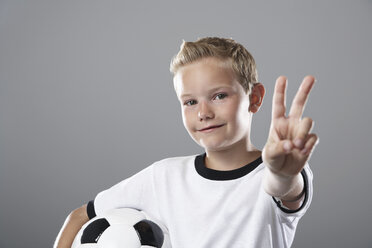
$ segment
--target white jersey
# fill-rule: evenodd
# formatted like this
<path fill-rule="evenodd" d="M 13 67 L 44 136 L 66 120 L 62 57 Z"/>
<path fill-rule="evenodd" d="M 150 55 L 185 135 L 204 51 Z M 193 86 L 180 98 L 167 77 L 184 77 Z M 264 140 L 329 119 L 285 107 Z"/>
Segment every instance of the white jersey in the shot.
<path fill-rule="evenodd" d="M 88 215 L 91 217 L 102 214 L 106 209 L 128 207 L 142 210 L 167 227 L 173 248 L 207 248 L 290 247 L 293 241 L 296 228 L 299 220 L 309 207 L 312 196 L 312 173 L 307 163 L 302 173 L 306 188 L 305 198 L 300 208 L 294 211 L 284 208 L 281 203 L 263 191 L 262 180 L 265 166 L 262 161 L 261 157 L 241 168 L 230 171 L 218 171 L 207 168 L 204 162 L 205 154 L 200 155 L 165 159 L 155 163 L 129 178 L 98 194 L 95 199 L 88 204 Z"/>

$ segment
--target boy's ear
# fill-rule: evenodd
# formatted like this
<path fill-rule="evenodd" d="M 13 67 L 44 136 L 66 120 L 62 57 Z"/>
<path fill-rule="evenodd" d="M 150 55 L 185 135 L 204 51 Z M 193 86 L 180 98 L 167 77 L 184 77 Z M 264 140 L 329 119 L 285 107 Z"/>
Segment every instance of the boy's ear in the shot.
<path fill-rule="evenodd" d="M 263 85 L 260 83 L 255 83 L 252 88 L 252 91 L 250 95 L 250 102 L 249 111 L 253 113 L 256 113 L 259 109 L 262 104 L 265 93 L 265 89 Z"/>

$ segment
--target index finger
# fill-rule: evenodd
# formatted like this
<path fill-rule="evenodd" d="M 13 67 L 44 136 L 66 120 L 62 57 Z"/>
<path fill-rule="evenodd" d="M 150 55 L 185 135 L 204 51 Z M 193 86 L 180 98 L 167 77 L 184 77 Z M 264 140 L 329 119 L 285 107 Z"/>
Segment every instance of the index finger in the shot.
<path fill-rule="evenodd" d="M 272 108 L 272 119 L 273 119 L 285 116 L 286 110 L 286 88 L 287 80 L 285 76 L 280 76 L 276 81 L 273 97 Z"/>
<path fill-rule="evenodd" d="M 301 118 L 301 117 L 303 113 L 308 96 L 312 88 L 315 81 L 315 78 L 312 76 L 306 76 L 303 81 L 296 94 L 295 97 L 292 102 L 291 108 L 289 114 L 289 116 L 297 118 Z"/>

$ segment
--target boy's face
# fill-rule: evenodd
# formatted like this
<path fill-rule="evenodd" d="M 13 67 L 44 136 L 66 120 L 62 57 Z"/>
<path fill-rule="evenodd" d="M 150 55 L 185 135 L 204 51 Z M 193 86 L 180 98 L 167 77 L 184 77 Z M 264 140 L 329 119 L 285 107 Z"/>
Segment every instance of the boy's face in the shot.
<path fill-rule="evenodd" d="M 246 142 L 249 137 L 250 122 L 252 113 L 248 111 L 250 103 L 249 97 L 236 79 L 232 70 L 229 66 L 228 62 L 223 62 L 215 58 L 206 58 L 184 66 L 179 69 L 174 78 L 174 84 L 176 92 L 181 104 L 183 122 L 185 127 L 192 138 L 201 146 L 210 151 L 217 151 L 226 149 L 240 142 Z"/>

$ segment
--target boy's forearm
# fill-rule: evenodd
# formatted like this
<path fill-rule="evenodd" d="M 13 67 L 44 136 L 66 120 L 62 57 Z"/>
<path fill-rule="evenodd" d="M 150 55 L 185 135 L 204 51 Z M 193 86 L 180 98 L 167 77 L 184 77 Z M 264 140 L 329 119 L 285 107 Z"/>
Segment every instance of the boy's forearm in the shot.
<path fill-rule="evenodd" d="M 274 173 L 266 167 L 264 175 L 263 186 L 266 192 L 271 196 L 280 198 L 282 201 L 286 201 L 290 202 L 297 201 L 301 200 L 301 196 L 303 192 L 304 188 L 304 183 L 302 175 L 300 173 L 292 177 L 285 177 Z"/>
<path fill-rule="evenodd" d="M 89 221 L 89 218 L 86 211 L 86 205 L 85 205 L 81 207 L 71 212 L 71 213 L 66 219 L 57 237 L 53 247 L 56 248 L 71 248 L 71 246 L 76 235 L 84 224 L 88 221 Z"/>

